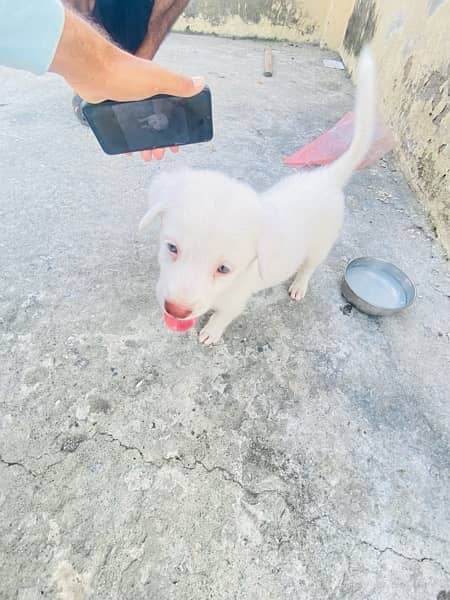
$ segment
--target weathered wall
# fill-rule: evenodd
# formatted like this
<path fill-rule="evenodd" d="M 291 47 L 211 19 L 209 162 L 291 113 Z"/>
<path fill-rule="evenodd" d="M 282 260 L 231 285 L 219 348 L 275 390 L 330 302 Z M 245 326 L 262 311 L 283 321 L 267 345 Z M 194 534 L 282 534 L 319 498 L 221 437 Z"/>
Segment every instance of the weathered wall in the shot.
<path fill-rule="evenodd" d="M 379 68 L 379 91 L 381 111 L 395 133 L 398 142 L 397 151 L 404 172 L 431 214 L 438 235 L 450 255 L 450 108 L 449 87 L 450 65 L 450 0 L 319 0 L 230 0 L 192 0 L 187 11 L 177 24 L 178 30 L 188 30 L 197 32 L 321 43 L 340 52 L 350 71 L 355 67 L 355 57 L 364 43 L 371 43 Z"/>
<path fill-rule="evenodd" d="M 329 0 L 328 5 L 328 10 L 324 24 L 322 28 L 320 41 L 322 45 L 335 49 L 339 48 L 341 46 L 345 31 L 355 3 L 355 0 Z"/>
<path fill-rule="evenodd" d="M 253 37 L 269 39 L 280 39 L 292 41 L 319 41 L 329 6 L 330 0 L 208 0 L 191 0 L 189 5 L 183 17 L 177 23 L 178 30 L 246 37 Z"/>
<path fill-rule="evenodd" d="M 450 0 L 396 0 L 388 3 L 383 0 L 356 0 L 341 44 L 338 48 L 350 69 L 355 66 L 355 57 L 364 43 L 370 42 L 376 56 L 378 65 L 380 108 L 395 133 L 398 142 L 397 151 L 404 172 L 431 214 L 438 234 L 450 255 L 450 104 L 449 89 L 450 67 Z"/>

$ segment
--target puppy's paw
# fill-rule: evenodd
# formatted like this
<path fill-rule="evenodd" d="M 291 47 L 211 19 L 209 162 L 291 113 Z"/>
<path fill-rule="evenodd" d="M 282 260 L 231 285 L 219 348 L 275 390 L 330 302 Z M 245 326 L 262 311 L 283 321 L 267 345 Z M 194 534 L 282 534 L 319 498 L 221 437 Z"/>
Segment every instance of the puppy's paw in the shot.
<path fill-rule="evenodd" d="M 209 346 L 217 343 L 221 339 L 224 329 L 219 323 L 218 324 L 216 319 L 212 316 L 205 327 L 200 331 L 199 336 L 199 341 L 203 344 Z"/>
<path fill-rule="evenodd" d="M 289 290 L 289 294 L 292 299 L 296 301 L 300 301 L 301 300 L 305 297 L 307 289 L 307 287 L 300 285 L 294 281 L 290 287 Z"/>

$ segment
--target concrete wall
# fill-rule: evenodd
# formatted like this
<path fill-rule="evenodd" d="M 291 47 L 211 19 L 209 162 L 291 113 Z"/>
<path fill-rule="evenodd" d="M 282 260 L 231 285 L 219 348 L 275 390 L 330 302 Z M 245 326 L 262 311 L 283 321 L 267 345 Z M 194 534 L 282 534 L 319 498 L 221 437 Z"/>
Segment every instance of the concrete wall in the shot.
<path fill-rule="evenodd" d="M 411 184 L 429 211 L 435 225 L 437 234 L 450 255 L 450 105 L 449 88 L 450 66 L 450 0 L 326 0 L 192 0 L 187 11 L 177 24 L 178 30 L 294 41 L 319 43 L 338 51 L 351 71 L 355 64 L 355 57 L 364 43 L 371 43 L 379 66 L 379 85 L 380 109 L 398 140 L 397 152 L 402 168 Z"/>
<path fill-rule="evenodd" d="M 397 0 L 390 2 L 383 0 L 356 0 L 341 44 L 337 46 L 350 69 L 354 69 L 355 57 L 364 42 L 370 42 L 378 61 L 380 108 L 395 134 L 398 142 L 397 151 L 402 168 L 410 183 L 426 206 L 444 246 L 450 255 L 450 103 L 449 90 L 450 68 L 450 0 Z"/>
<path fill-rule="evenodd" d="M 296 40 L 300 38 L 310 41 L 314 39 L 323 20 L 328 0 L 320 0 L 316 3 L 319 7 L 307 13 L 302 0 L 280 0 L 276 1 L 268 0 L 192 0 L 183 16 L 179 21 L 176 27 L 195 32 L 274 39 Z"/>

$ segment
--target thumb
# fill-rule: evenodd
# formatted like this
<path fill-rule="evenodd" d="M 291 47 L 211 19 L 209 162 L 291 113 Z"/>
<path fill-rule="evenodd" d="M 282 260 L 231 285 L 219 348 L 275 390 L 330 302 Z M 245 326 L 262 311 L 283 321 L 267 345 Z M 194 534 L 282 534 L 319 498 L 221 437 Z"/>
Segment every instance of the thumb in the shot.
<path fill-rule="evenodd" d="M 194 77 L 190 78 L 164 69 L 161 69 L 158 83 L 159 93 L 162 93 L 176 96 L 187 97 L 193 96 L 201 92 L 205 85 L 205 79 L 202 77 Z"/>

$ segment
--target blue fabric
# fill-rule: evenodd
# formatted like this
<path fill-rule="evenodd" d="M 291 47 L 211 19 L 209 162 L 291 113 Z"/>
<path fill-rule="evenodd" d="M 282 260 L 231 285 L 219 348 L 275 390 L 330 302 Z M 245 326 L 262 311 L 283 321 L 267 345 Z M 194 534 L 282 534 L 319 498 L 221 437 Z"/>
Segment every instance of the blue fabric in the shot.
<path fill-rule="evenodd" d="M 129 52 L 134 54 L 138 49 L 144 40 L 147 33 L 148 25 L 153 8 L 154 0 L 96 0 L 95 6 L 92 17 L 105 29 L 116 43 Z"/>
<path fill-rule="evenodd" d="M 0 64 L 10 67 L 26 70 L 41 75 L 47 71 L 53 59 L 64 25 L 64 10 L 60 0 L 0 0 Z"/>

